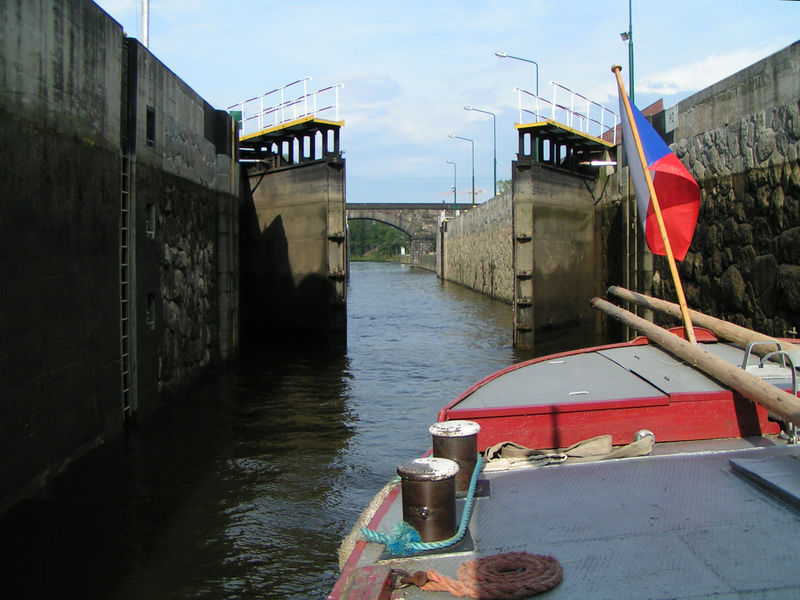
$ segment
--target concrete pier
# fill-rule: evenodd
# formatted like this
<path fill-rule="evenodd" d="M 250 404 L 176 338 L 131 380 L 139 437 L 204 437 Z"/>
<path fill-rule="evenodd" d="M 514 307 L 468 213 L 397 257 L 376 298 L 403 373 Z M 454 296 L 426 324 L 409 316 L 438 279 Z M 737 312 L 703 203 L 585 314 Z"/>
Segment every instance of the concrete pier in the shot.
<path fill-rule="evenodd" d="M 244 282 L 243 290 L 244 328 L 247 342 L 256 345 L 301 345 L 312 348 L 343 349 L 346 345 L 346 291 L 347 269 L 345 192 L 345 162 L 339 149 L 339 132 L 343 123 L 304 117 L 242 138 L 242 153 L 253 162 L 244 163 L 243 174 L 245 181 L 242 198 L 242 247 Z"/>

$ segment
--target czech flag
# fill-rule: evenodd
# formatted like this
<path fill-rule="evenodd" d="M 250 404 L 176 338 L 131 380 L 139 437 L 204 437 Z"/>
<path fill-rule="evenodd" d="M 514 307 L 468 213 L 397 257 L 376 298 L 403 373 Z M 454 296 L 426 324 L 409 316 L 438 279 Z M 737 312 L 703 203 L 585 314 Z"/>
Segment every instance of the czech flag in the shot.
<path fill-rule="evenodd" d="M 699 187 L 692 176 L 636 107 L 630 102 L 634 123 L 630 122 L 621 93 L 619 101 L 624 145 L 642 224 L 649 248 L 655 254 L 662 255 L 666 254 L 645 175 L 645 168 L 649 170 L 671 249 L 676 260 L 683 260 L 688 252 L 697 221 L 701 196 Z M 638 132 L 644 153 L 646 165 L 642 164 L 635 142 L 634 127 Z"/>

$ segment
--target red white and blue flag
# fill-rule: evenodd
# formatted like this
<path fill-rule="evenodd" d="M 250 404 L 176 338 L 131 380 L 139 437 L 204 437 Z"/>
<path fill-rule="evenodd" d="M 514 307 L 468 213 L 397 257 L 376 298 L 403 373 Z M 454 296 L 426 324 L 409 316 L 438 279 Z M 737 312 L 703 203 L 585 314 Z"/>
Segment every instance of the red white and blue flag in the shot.
<path fill-rule="evenodd" d="M 683 260 L 689 249 L 697 221 L 701 196 L 699 187 L 692 176 L 636 107 L 630 103 L 634 121 L 633 125 L 638 131 L 644 153 L 646 167 L 650 173 L 672 252 L 676 260 Z M 619 101 L 624 145 L 642 223 L 649 248 L 654 254 L 665 255 L 666 251 L 660 232 L 644 170 L 635 142 L 631 123 L 626 110 L 621 92 Z"/>

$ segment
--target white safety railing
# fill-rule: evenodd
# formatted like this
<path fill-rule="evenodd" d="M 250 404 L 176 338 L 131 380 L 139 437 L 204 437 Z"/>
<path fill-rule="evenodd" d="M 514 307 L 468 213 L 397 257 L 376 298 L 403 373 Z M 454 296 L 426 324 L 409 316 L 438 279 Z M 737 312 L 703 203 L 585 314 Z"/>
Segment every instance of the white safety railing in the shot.
<path fill-rule="evenodd" d="M 228 112 L 236 110 L 241 111 L 241 134 L 245 135 L 306 117 L 318 117 L 322 112 L 326 116 L 332 115 L 335 121 L 339 121 L 339 89 L 343 87 L 341 83 L 312 92 L 307 91 L 311 76 L 303 78 L 267 92 L 263 95 L 248 99 L 228 107 Z M 299 92 L 302 85 L 302 93 Z"/>
<path fill-rule="evenodd" d="M 544 119 L 549 119 L 598 138 L 602 138 L 607 132 L 611 131 L 611 141 L 616 144 L 616 131 L 619 118 L 617 114 L 584 96 L 554 82 L 549 82 L 553 87 L 553 95 L 552 102 L 520 88 L 513 88 L 518 93 L 519 123 L 525 123 L 524 115 L 531 115 L 536 123 Z"/>

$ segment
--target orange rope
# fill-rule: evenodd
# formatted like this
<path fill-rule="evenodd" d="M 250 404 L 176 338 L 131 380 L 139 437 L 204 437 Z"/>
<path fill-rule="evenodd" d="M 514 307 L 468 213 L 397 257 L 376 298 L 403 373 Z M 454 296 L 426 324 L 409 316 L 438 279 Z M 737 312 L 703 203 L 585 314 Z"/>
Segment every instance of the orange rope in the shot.
<path fill-rule="evenodd" d="M 563 571 L 557 560 L 549 556 L 537 555 L 521 552 L 511 552 L 476 559 L 462 564 L 458 570 L 458 579 L 454 580 L 435 571 L 424 571 L 429 581 L 420 587 L 426 591 L 447 591 L 455 596 L 473 598 L 482 600 L 521 599 L 550 589 L 558 585 L 563 579 Z"/>

